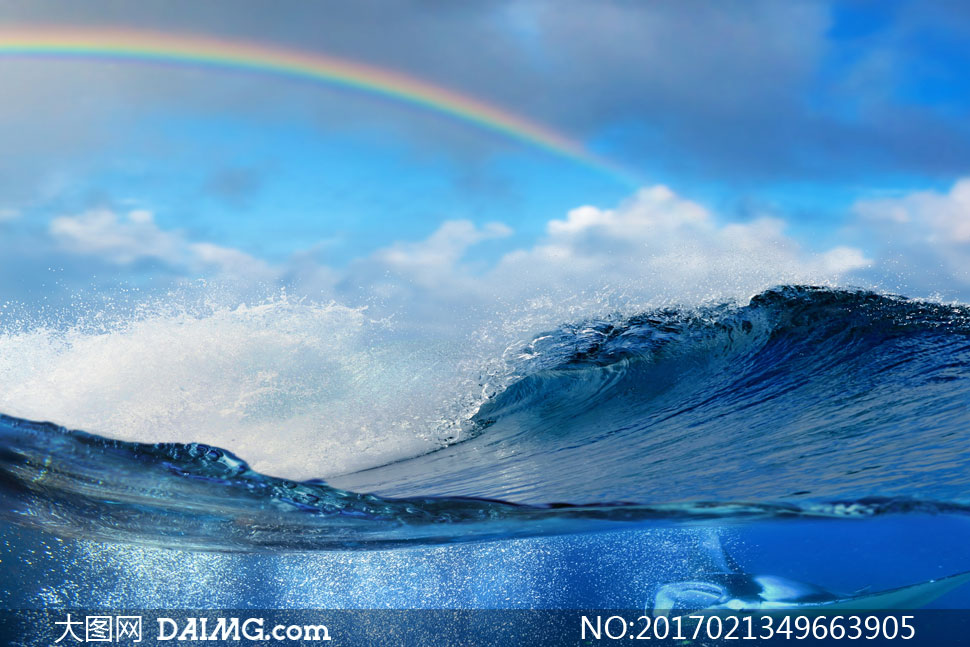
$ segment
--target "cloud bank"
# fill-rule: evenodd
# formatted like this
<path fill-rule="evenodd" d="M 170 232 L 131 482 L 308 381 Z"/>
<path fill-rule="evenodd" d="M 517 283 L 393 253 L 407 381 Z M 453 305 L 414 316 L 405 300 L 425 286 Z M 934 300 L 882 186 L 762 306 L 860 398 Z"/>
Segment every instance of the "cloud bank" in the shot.
<path fill-rule="evenodd" d="M 668 301 L 740 297 L 773 283 L 805 282 L 832 283 L 870 262 L 858 248 L 838 247 L 822 252 L 807 251 L 785 232 L 786 225 L 781 219 L 764 217 L 745 223 L 719 223 L 713 214 L 699 204 L 682 198 L 663 185 L 644 189 L 614 210 L 585 206 L 570 211 L 565 219 L 548 222 L 545 238 L 531 249 L 514 251 L 503 257 L 494 273 L 498 278 L 522 275 L 535 291 L 549 285 L 560 291 L 578 288 L 601 289 L 620 286 L 632 294 Z"/>
<path fill-rule="evenodd" d="M 239 298 L 276 293 L 281 288 L 316 301 L 334 301 L 354 307 L 367 306 L 374 317 L 391 317 L 403 326 L 446 334 L 456 315 L 478 320 L 513 312 L 520 314 L 547 302 L 548 324 L 604 311 L 744 298 L 774 284 L 801 283 L 871 287 L 917 296 L 968 300 L 970 289 L 970 177 L 942 191 L 922 191 L 856 201 L 847 215 L 837 243 L 819 249 L 794 234 L 783 218 L 763 216 L 744 221 L 730 221 L 662 185 L 646 187 L 612 208 L 584 204 L 546 222 L 541 235 L 530 244 L 511 244 L 513 227 L 501 222 L 478 224 L 468 220 L 446 220 L 422 239 L 397 241 L 341 266 L 326 263 L 322 249 L 311 247 L 281 260 L 267 261 L 230 247 L 192 238 L 186 231 L 161 227 L 150 211 L 93 210 L 52 219 L 31 249 L 58 255 L 43 262 L 72 268 L 71 274 L 83 279 L 85 263 L 121 285 L 146 264 L 164 268 L 162 283 L 173 280 L 184 284 L 200 277 L 234 288 Z M 21 218 L 7 222 L 8 229 L 27 224 Z"/>
<path fill-rule="evenodd" d="M 699 302 L 704 300 L 743 298 L 774 284 L 806 282 L 834 285 L 873 263 L 859 247 L 838 246 L 823 250 L 809 250 L 787 233 L 784 220 L 762 216 L 747 222 L 723 222 L 705 207 L 660 185 L 642 189 L 614 209 L 584 205 L 546 223 L 544 233 L 533 245 L 505 249 L 485 260 L 472 261 L 471 249 L 487 242 L 495 247 L 514 230 L 500 221 L 479 225 L 467 220 L 447 220 L 423 240 L 395 242 L 341 268 L 328 266 L 307 252 L 273 265 L 231 248 L 189 240 L 184 232 L 160 228 L 150 211 L 138 210 L 123 214 L 102 210 L 55 218 L 47 231 L 65 253 L 111 262 L 122 269 L 146 260 L 160 262 L 185 279 L 201 276 L 230 283 L 284 287 L 296 294 L 358 306 L 365 305 L 381 316 L 392 316 L 414 328 L 440 329 L 449 326 L 454 313 L 468 312 L 479 320 L 486 313 L 528 308 L 539 302 L 568 303 L 575 310 Z M 550 318 L 570 314 L 553 308 Z"/>

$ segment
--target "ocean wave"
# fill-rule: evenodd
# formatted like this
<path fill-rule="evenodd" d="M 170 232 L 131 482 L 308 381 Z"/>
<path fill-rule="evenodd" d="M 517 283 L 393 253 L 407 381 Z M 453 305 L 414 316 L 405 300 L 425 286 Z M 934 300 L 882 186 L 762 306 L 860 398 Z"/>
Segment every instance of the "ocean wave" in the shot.
<path fill-rule="evenodd" d="M 142 444 L 110 439 L 11 417 L 0 418 L 0 494 L 6 499 L 2 513 L 13 521 L 74 535 L 221 550 L 272 548 L 347 549 L 550 534 L 644 524 L 801 517 L 868 518 L 892 513 L 966 513 L 970 495 L 970 311 L 965 306 L 928 303 L 870 292 L 789 286 L 763 292 L 744 304 L 653 311 L 631 317 L 614 316 L 566 325 L 510 347 L 482 376 L 485 398 L 456 442 L 435 451 L 322 481 L 293 481 L 261 475 L 228 451 L 204 444 Z"/>
<path fill-rule="evenodd" d="M 628 500 L 656 502 L 710 500 L 758 501 L 856 499 L 867 496 L 916 496 L 939 500 L 964 500 L 970 489 L 970 312 L 966 307 L 920 302 L 870 292 L 789 286 L 762 292 L 747 304 L 652 312 L 630 318 L 592 320 L 559 328 L 507 352 L 519 378 L 482 405 L 472 420 L 475 438 L 421 457 L 332 480 L 338 486 L 393 495 L 476 495 L 528 503 L 556 500 L 598 502 Z"/>

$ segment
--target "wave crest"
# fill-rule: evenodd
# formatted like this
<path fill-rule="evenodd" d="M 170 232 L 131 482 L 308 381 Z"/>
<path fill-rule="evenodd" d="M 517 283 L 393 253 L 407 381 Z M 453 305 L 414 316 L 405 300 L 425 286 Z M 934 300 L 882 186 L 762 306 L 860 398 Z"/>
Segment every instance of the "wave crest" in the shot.
<path fill-rule="evenodd" d="M 234 455 L 208 444 L 132 443 L 0 415 L 0 514 L 17 522 L 67 534 L 223 550 L 271 548 L 368 548 L 414 543 L 436 543 L 606 529 L 640 523 L 818 516 L 856 518 L 905 513 L 966 513 L 970 507 L 970 309 L 915 301 L 869 292 L 790 286 L 762 292 L 745 305 L 729 304 L 688 310 L 664 309 L 629 317 L 616 316 L 566 325 L 508 349 L 481 380 L 487 396 L 458 442 L 378 467 L 320 481 L 299 482 L 262 475 Z M 293 338 L 325 332 L 299 319 Z M 259 333 L 247 317 L 246 333 Z"/>
<path fill-rule="evenodd" d="M 921 494 L 949 501 L 966 497 L 970 483 L 970 433 L 970 311 L 965 307 L 920 302 L 870 292 L 787 286 L 760 293 L 744 306 L 731 304 L 688 310 L 670 309 L 566 325 L 510 350 L 506 355 L 514 367 L 511 383 L 483 404 L 472 420 L 474 438 L 429 455 L 337 480 L 341 485 L 393 494 L 470 494 L 522 501 L 646 501 L 824 499 Z"/>

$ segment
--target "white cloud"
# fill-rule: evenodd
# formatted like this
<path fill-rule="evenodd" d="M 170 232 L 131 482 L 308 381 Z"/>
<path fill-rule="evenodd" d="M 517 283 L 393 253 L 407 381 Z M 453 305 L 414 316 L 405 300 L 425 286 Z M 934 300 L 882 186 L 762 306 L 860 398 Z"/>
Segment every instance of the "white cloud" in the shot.
<path fill-rule="evenodd" d="M 21 214 L 18 210 L 12 209 L 0 209 L 0 223 L 13 221 L 19 218 Z"/>
<path fill-rule="evenodd" d="M 897 197 L 859 200 L 853 207 L 855 219 L 849 233 L 866 240 L 875 250 L 882 275 L 878 277 L 879 282 L 896 290 L 920 296 L 935 294 L 949 298 L 967 298 L 970 284 L 970 178 L 958 179 L 948 192 L 918 191 Z"/>
<path fill-rule="evenodd" d="M 152 258 L 168 262 L 179 262 L 184 249 L 184 242 L 180 234 L 162 230 L 156 225 L 152 213 L 142 210 L 135 210 L 121 217 L 109 210 L 92 210 L 76 216 L 66 216 L 55 218 L 50 225 L 50 233 L 71 251 L 82 254 L 97 255 L 120 264 L 128 264 L 141 259 Z"/>
<path fill-rule="evenodd" d="M 266 263 L 241 251 L 212 244 L 190 242 L 181 231 L 164 230 L 157 225 L 152 212 L 140 208 L 121 215 L 110 210 L 100 209 L 86 212 L 76 216 L 64 216 L 53 219 L 48 232 L 67 250 L 78 255 L 92 255 L 119 265 L 129 265 L 140 260 L 155 260 L 189 273 L 215 272 L 254 279 L 274 278 L 275 274 Z"/>
<path fill-rule="evenodd" d="M 858 201 L 854 206 L 855 213 L 864 220 L 874 224 L 889 223 L 899 225 L 908 225 L 909 232 L 928 242 L 943 243 L 970 243 L 970 178 L 965 178 L 956 182 L 949 192 L 919 191 L 897 198 Z"/>
<path fill-rule="evenodd" d="M 506 254 L 493 274 L 497 277 L 520 276 L 535 289 L 545 285 L 570 289 L 620 288 L 648 299 L 685 299 L 741 296 L 778 282 L 832 282 L 869 262 L 858 248 L 837 248 L 819 254 L 807 251 L 785 233 L 785 222 L 774 218 L 762 218 L 746 223 L 720 224 L 710 212 L 697 203 L 683 199 L 662 185 L 641 190 L 630 200 L 613 210 L 587 206 L 572 210 L 565 219 L 548 222 L 546 238 L 530 249 Z"/>
<path fill-rule="evenodd" d="M 483 241 L 512 235 L 512 229 L 501 223 L 489 223 L 480 228 L 470 221 L 460 221 L 447 221 L 426 239 L 418 242 L 399 242 L 380 250 L 373 256 L 373 260 L 396 269 L 422 275 L 432 275 L 442 270 L 451 269 L 462 259 L 469 248 Z"/>
<path fill-rule="evenodd" d="M 547 223 L 545 235 L 532 246 L 509 250 L 488 267 L 466 263 L 466 251 L 483 241 L 511 234 L 509 227 L 495 223 L 479 227 L 468 221 L 446 221 L 424 241 L 395 243 L 351 264 L 336 281 L 330 271 L 319 281 L 305 262 L 290 274 L 298 291 L 314 294 L 326 293 L 344 303 L 362 297 L 375 308 L 371 313 L 392 312 L 399 320 L 422 328 L 455 326 L 455 314 L 479 321 L 490 312 L 500 318 L 515 310 L 536 316 L 535 303 L 544 302 L 546 325 L 554 325 L 567 318 L 601 313 L 619 302 L 633 308 L 677 302 L 692 303 L 714 299 L 744 298 L 775 284 L 798 282 L 832 284 L 871 263 L 860 249 L 844 246 L 817 252 L 805 249 L 786 233 L 784 221 L 769 217 L 743 223 L 721 223 L 702 205 L 682 198 L 665 186 L 645 188 L 614 210 L 585 205 Z"/>
<path fill-rule="evenodd" d="M 188 245 L 187 249 L 197 264 L 207 268 L 214 268 L 223 273 L 240 277 L 269 279 L 271 280 L 277 277 L 278 271 L 265 262 L 239 250 L 208 243 L 193 243 Z"/>
<path fill-rule="evenodd" d="M 633 307 L 672 302 L 691 303 L 712 299 L 743 298 L 774 284 L 800 282 L 833 284 L 871 263 L 859 248 L 844 246 L 819 251 L 807 250 L 786 233 L 785 221 L 771 217 L 740 223 L 722 223 L 702 205 L 679 196 L 665 186 L 646 187 L 614 209 L 583 205 L 547 223 L 545 235 L 532 246 L 509 250 L 490 264 L 467 262 L 469 249 L 480 243 L 509 236 L 513 231 L 501 222 L 478 225 L 466 220 L 447 221 L 422 241 L 399 241 L 341 268 L 327 267 L 311 253 L 297 254 L 281 265 L 271 265 L 239 250 L 188 239 L 183 231 L 161 229 L 150 212 L 141 209 L 123 214 L 102 210 L 53 220 L 49 233 L 66 249 L 80 255 L 92 255 L 123 266 L 145 259 L 161 261 L 187 276 L 196 275 L 238 279 L 265 284 L 283 283 L 301 294 L 372 305 L 374 314 L 389 313 L 416 326 L 448 326 L 453 313 L 514 308 L 537 300 L 603 303 L 604 295 L 617 295 Z"/>

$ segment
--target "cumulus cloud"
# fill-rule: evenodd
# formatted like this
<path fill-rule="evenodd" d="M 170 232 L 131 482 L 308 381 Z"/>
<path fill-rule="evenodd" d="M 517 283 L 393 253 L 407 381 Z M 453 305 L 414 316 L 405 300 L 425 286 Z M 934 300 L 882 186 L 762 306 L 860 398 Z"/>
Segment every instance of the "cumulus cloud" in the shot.
<path fill-rule="evenodd" d="M 965 178 L 957 181 L 946 194 L 933 191 L 918 191 L 898 198 L 867 200 L 857 202 L 854 207 L 855 213 L 863 219 L 871 223 L 885 223 L 903 226 L 916 234 L 918 238 L 927 242 L 963 244 L 970 243 L 970 178 Z"/>
<path fill-rule="evenodd" d="M 824 250 L 808 250 L 786 233 L 786 222 L 776 218 L 761 218 L 748 222 L 723 223 L 704 206 L 679 196 L 664 185 L 645 188 L 614 209 L 583 205 L 547 223 L 544 235 L 531 246 L 507 250 L 488 266 L 467 263 L 468 250 L 484 241 L 510 235 L 511 229 L 497 222 L 479 227 L 468 221 L 447 221 L 423 241 L 395 243 L 349 265 L 334 281 L 334 271 L 325 272 L 321 281 L 316 266 L 302 262 L 298 270 L 287 273 L 291 284 L 300 292 L 314 294 L 327 293 L 342 303 L 364 298 L 375 313 L 387 312 L 424 330 L 438 326 L 453 326 L 456 312 L 478 321 L 489 312 L 528 311 L 532 317 L 541 301 L 550 319 L 543 325 L 559 323 L 563 318 L 599 314 L 617 304 L 633 308 L 746 297 L 774 284 L 798 282 L 834 284 L 871 263 L 858 247 L 840 246 Z"/>
<path fill-rule="evenodd" d="M 183 247 L 180 235 L 161 230 L 155 223 L 152 212 L 141 210 L 132 211 L 122 217 L 109 210 L 93 210 L 76 216 L 66 216 L 55 218 L 50 225 L 50 233 L 68 249 L 77 253 L 97 255 L 107 258 L 119 264 L 129 264 L 139 259 L 150 258 L 165 261 L 175 260 Z"/>
<path fill-rule="evenodd" d="M 641 190 L 631 199 L 613 210 L 586 206 L 572 210 L 564 220 L 549 221 L 545 238 L 532 248 L 506 254 L 494 272 L 495 279 L 521 277 L 516 283 L 540 290 L 545 285 L 556 288 L 575 289 L 621 288 L 649 299 L 674 300 L 741 296 L 778 282 L 833 282 L 870 262 L 857 248 L 838 247 L 822 252 L 807 251 L 785 233 L 785 222 L 775 218 L 761 218 L 750 222 L 721 224 L 705 207 L 681 197 L 662 185 Z"/>
<path fill-rule="evenodd" d="M 193 273 L 211 272 L 231 274 L 252 278 L 265 278 L 274 274 L 265 262 L 237 250 L 208 243 L 190 242 L 182 231 L 161 229 L 156 222 L 152 212 L 139 209 L 120 215 L 108 209 L 97 209 L 74 216 L 63 216 L 53 219 L 49 226 L 49 233 L 66 251 L 79 255 L 94 256 L 118 265 L 130 265 L 139 261 L 151 260 Z"/>
<path fill-rule="evenodd" d="M 50 237 L 75 257 L 93 257 L 125 269 L 147 260 L 163 264 L 182 277 L 228 278 L 237 284 L 281 285 L 297 294 L 371 307 L 375 316 L 388 315 L 417 328 L 448 327 L 456 311 L 480 320 L 484 310 L 504 311 L 545 299 L 549 303 L 571 302 L 579 313 L 620 302 L 632 307 L 745 297 L 774 284 L 800 282 L 835 284 L 872 264 L 859 247 L 839 246 L 821 250 L 807 249 L 787 233 L 785 221 L 768 216 L 745 222 L 724 222 L 700 204 L 684 198 L 663 185 L 644 188 L 615 208 L 584 205 L 546 223 L 545 232 L 534 244 L 490 255 L 491 261 L 469 262 L 472 247 L 512 235 L 512 228 L 497 221 L 481 225 L 465 220 L 446 221 L 423 240 L 397 242 L 341 267 L 328 266 L 310 250 L 273 265 L 239 250 L 188 238 L 185 232 L 161 228 L 150 211 L 138 210 L 122 214 L 103 209 L 54 219 L 49 226 Z M 957 219 L 937 219 L 934 226 L 959 227 Z"/>
<path fill-rule="evenodd" d="M 512 235 L 512 229 L 501 223 L 489 223 L 480 228 L 470 221 L 446 221 L 427 239 L 417 242 L 399 242 L 374 254 L 372 260 L 383 265 L 427 279 L 432 279 L 442 271 L 450 271 L 462 259 L 469 248 L 485 240 L 504 237 Z"/>
<path fill-rule="evenodd" d="M 891 277 L 884 277 L 883 281 L 894 283 L 903 291 L 932 292 L 958 298 L 967 298 L 967 290 L 970 285 L 970 177 L 955 182 L 948 192 L 918 191 L 896 197 L 859 200 L 853 206 L 854 220 L 851 230 L 854 235 L 867 238 L 875 249 L 883 274 L 893 273 Z"/>

